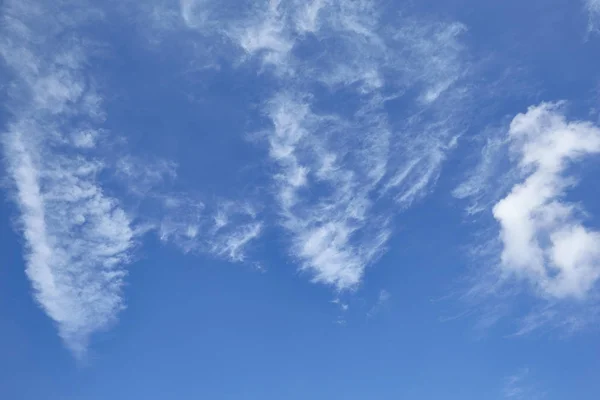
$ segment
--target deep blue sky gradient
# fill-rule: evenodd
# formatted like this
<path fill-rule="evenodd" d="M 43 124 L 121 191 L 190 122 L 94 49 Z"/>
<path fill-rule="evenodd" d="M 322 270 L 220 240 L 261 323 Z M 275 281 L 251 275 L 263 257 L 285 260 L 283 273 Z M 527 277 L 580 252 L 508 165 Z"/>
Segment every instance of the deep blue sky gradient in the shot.
<path fill-rule="evenodd" d="M 600 343 L 595 325 L 572 333 L 550 328 L 522 336 L 512 336 L 525 309 L 538 304 L 527 291 L 497 304 L 505 316 L 489 328 L 479 327 L 491 305 L 466 301 L 461 296 L 472 273 L 487 266 L 474 264 L 468 253 L 471 243 L 489 234 L 490 215 L 475 219 L 464 214 L 464 205 L 450 194 L 477 160 L 486 127 L 504 127 L 517 114 L 540 102 L 566 100 L 570 118 L 598 122 L 598 92 L 600 81 L 600 37 L 587 32 L 587 15 L 576 1 L 557 0 L 505 1 L 429 0 L 399 8 L 391 1 L 385 6 L 422 17 L 461 22 L 468 28 L 463 40 L 474 74 L 473 93 L 464 116 L 466 132 L 443 166 L 439 179 L 424 198 L 393 219 L 394 233 L 380 259 L 368 268 L 359 288 L 339 293 L 332 287 L 311 283 L 311 276 L 288 255 L 288 236 L 275 225 L 268 226 L 249 254 L 264 270 L 251 263 L 231 263 L 207 253 L 183 252 L 151 235 L 143 236 L 124 287 L 125 310 L 108 330 L 95 334 L 85 360 L 75 360 L 56 333 L 55 326 L 33 299 L 31 285 L 24 272 L 23 239 L 16 228 L 19 210 L 13 203 L 8 174 L 1 172 L 6 194 L 0 208 L 0 398 L 8 400 L 201 399 L 488 400 L 503 399 L 594 400 L 600 398 Z M 264 197 L 270 193 L 274 166 L 266 161 L 268 150 L 256 135 L 270 126 L 262 111 L 263 101 L 282 84 L 256 60 L 235 64 L 230 49 L 216 51 L 218 68 L 194 69 L 188 49 L 191 33 L 172 34 L 158 48 L 144 42 L 143 26 L 109 2 L 106 19 L 87 28 L 87 34 L 108 47 L 93 57 L 89 69 L 103 94 L 106 117 L 103 128 L 123 136 L 127 144 L 114 143 L 114 162 L 123 149 L 144 160 L 160 159 L 177 160 L 177 181 L 166 184 L 172 192 L 188 191 L 210 202 L 237 197 L 259 202 L 268 218 L 278 214 Z M 599 187 L 600 165 L 596 157 L 576 167 L 581 184 L 567 195 L 584 206 L 589 214 L 588 227 L 600 228 Z M 355 106 L 351 97 L 311 84 L 323 108 L 344 112 Z M 527 394 L 521 397 L 506 396 L 506 379 L 525 369 Z M 156 206 L 152 199 L 125 201 L 125 208 L 154 213 Z M 394 99 L 386 104 L 391 120 L 402 119 L 408 105 Z M 110 175 L 102 177 L 107 194 L 123 192 L 122 184 Z M 0 125 L 4 129 L 12 117 L 0 107 Z M 0 85 L 12 79 L 7 69 L 1 69 Z M 346 312 L 332 302 L 335 298 L 350 306 Z M 379 303 L 380 294 L 389 293 L 389 300 Z M 397 207 L 391 200 L 379 207 Z M 0 103 L 10 103 L 3 93 Z"/>

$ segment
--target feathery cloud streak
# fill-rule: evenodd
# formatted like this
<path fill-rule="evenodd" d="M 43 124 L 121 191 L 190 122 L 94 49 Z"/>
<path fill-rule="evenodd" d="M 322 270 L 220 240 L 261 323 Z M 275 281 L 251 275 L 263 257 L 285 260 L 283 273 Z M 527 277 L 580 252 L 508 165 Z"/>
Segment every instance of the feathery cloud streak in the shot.
<path fill-rule="evenodd" d="M 263 20 L 255 23 L 256 30 L 246 30 L 241 42 L 245 51 L 262 58 L 264 64 L 271 65 L 285 89 L 275 94 L 267 104 L 265 114 L 270 118 L 273 128 L 268 134 L 270 157 L 280 169 L 274 176 L 277 189 L 276 199 L 281 208 L 281 225 L 291 236 L 291 254 L 301 262 L 301 268 L 312 273 L 314 280 L 332 285 L 341 290 L 355 288 L 361 281 L 365 269 L 381 255 L 392 232 L 391 223 L 395 209 L 408 207 L 427 192 L 438 177 L 441 165 L 460 132 L 456 115 L 467 92 L 454 86 L 463 76 L 461 71 L 463 47 L 457 42 L 465 27 L 459 24 L 446 24 L 402 18 L 401 29 L 390 28 L 382 22 L 375 1 L 347 2 L 320 1 L 281 11 L 279 2 L 270 2 Z M 337 94 L 351 100 L 342 107 L 333 106 L 321 112 L 319 103 L 332 101 Z M 294 52 L 312 38 L 308 35 L 318 38 L 318 43 L 311 42 L 312 52 L 300 58 Z M 395 101 L 407 103 L 406 110 L 388 109 Z M 243 44 L 249 42 L 262 44 L 251 48 Z M 315 95 L 324 87 L 326 94 Z M 453 100 L 454 110 L 447 106 Z M 272 43 L 287 43 L 283 47 Z M 421 69 L 426 62 L 431 67 Z"/>
<path fill-rule="evenodd" d="M 346 149 L 334 146 L 338 136 L 344 134 L 349 125 L 333 116 L 320 116 L 313 113 L 307 104 L 291 95 L 284 94 L 274 99 L 266 112 L 274 123 L 274 130 L 269 136 L 270 154 L 281 170 L 275 177 L 277 185 L 277 199 L 282 211 L 282 225 L 292 236 L 292 254 L 303 262 L 303 267 L 314 273 L 315 280 L 334 285 L 340 289 L 352 287 L 359 283 L 365 266 L 376 257 L 387 240 L 389 233 L 386 220 L 371 213 L 372 204 L 370 193 L 374 186 L 366 170 L 355 168 L 344 161 Z M 321 192 L 315 197 L 315 191 Z"/>
<path fill-rule="evenodd" d="M 262 225 L 251 206 L 218 204 L 215 211 L 203 213 L 205 206 L 202 201 L 192 201 L 187 193 L 167 193 L 162 186 L 177 178 L 177 164 L 166 161 L 152 161 L 126 154 L 107 156 L 107 147 L 115 143 L 116 136 L 101 128 L 104 119 L 103 100 L 90 73 L 90 53 L 94 51 L 93 41 L 81 36 L 79 30 L 85 24 L 99 20 L 100 12 L 85 4 L 8 1 L 2 8 L 3 26 L 0 53 L 11 74 L 7 107 L 11 117 L 2 135 L 6 166 L 14 184 L 13 197 L 21 212 L 20 228 L 26 241 L 27 274 L 33 285 L 36 299 L 48 315 L 56 322 L 60 335 L 76 356 L 84 356 L 91 335 L 110 326 L 124 307 L 121 290 L 134 249 L 145 232 L 156 231 L 163 240 L 172 241 L 187 251 L 194 250 L 235 262 L 244 261 L 248 244 L 262 233 Z M 100 176 L 110 176 L 123 183 L 123 192 L 108 195 Z M 140 200 L 152 203 L 149 209 L 139 210 L 130 205 Z"/>
<path fill-rule="evenodd" d="M 265 224 L 259 219 L 258 211 L 252 204 L 227 200 L 218 201 L 216 206 L 208 206 L 204 203 L 185 194 L 165 194 L 159 198 L 161 203 L 161 215 L 157 224 L 157 228 L 160 239 L 164 242 L 173 243 L 185 252 L 206 253 L 231 262 L 245 262 L 247 258 L 248 246 L 261 236 Z"/>
<path fill-rule="evenodd" d="M 531 382 L 530 372 L 528 368 L 522 368 L 513 375 L 506 378 L 504 389 L 504 398 L 511 400 L 540 400 L 546 397 L 546 393 L 538 389 L 536 385 Z"/>
<path fill-rule="evenodd" d="M 406 17 L 392 13 L 386 16 L 386 5 L 377 1 L 314 0 L 310 2 L 273 0 L 240 4 L 237 15 L 233 15 L 228 7 L 215 2 L 186 0 L 181 3 L 182 21 L 201 35 L 220 35 L 242 51 L 239 61 L 260 60 L 262 74 L 271 73 L 281 90 L 276 89 L 264 108 L 273 128 L 266 132 L 270 158 L 279 169 L 273 176 L 276 188 L 275 198 L 280 207 L 280 225 L 289 233 L 291 244 L 290 253 L 315 280 L 332 285 L 341 290 L 355 288 L 360 282 L 366 266 L 373 263 L 384 251 L 391 232 L 392 209 L 405 209 L 428 192 L 438 178 L 442 163 L 462 132 L 461 117 L 469 92 L 462 81 L 467 77 L 468 65 L 460 38 L 466 29 L 463 25 Z M 203 16 L 224 15 L 218 28 Z"/>
<path fill-rule="evenodd" d="M 90 334 L 109 326 L 123 306 L 121 289 L 126 272 L 124 266 L 130 259 L 130 253 L 136 241 L 136 232 L 129 217 L 119 205 L 118 201 L 104 192 L 97 179 L 105 164 L 94 156 L 94 148 L 106 133 L 97 127 L 103 120 L 102 100 L 94 87 L 92 79 L 85 74 L 87 44 L 73 34 L 73 27 L 83 20 L 95 16 L 84 7 L 63 14 L 60 4 L 50 11 L 44 2 L 9 1 L 2 7 L 3 23 L 0 53 L 14 77 L 8 89 L 10 99 L 7 107 L 13 115 L 2 136 L 7 168 L 14 182 L 14 198 L 21 211 L 21 227 L 27 246 L 27 274 L 34 287 L 36 299 L 57 325 L 61 336 L 69 348 L 77 355 L 84 354 Z M 63 36 L 64 40 L 58 41 L 57 36 Z"/>
<path fill-rule="evenodd" d="M 598 25 L 600 22 L 600 0 L 585 0 L 585 6 L 589 16 L 589 27 L 590 31 L 594 31 L 598 30 Z"/>

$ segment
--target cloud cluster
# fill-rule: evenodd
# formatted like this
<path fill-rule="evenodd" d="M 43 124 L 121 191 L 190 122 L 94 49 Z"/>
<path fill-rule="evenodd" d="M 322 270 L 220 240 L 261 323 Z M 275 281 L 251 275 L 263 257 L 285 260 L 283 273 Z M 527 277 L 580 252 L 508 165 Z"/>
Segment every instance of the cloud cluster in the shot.
<path fill-rule="evenodd" d="M 509 134 L 512 150 L 518 156 L 518 168 L 524 179 L 515 185 L 509 194 L 494 206 L 493 215 L 500 225 L 500 238 L 503 245 L 501 260 L 504 271 L 529 279 L 542 295 L 558 298 L 574 297 L 582 298 L 593 288 L 600 277 L 600 233 L 583 225 L 580 208 L 566 200 L 567 192 L 578 182 L 569 173 L 569 168 L 576 162 L 600 152 L 600 128 L 586 122 L 568 122 L 559 105 L 546 103 L 529 109 L 526 113 L 517 115 L 510 125 Z"/>
<path fill-rule="evenodd" d="M 403 210 L 428 192 L 438 178 L 442 164 L 462 133 L 461 118 L 469 91 L 464 81 L 468 76 L 468 63 L 461 37 L 467 29 L 462 24 L 415 18 L 387 12 L 385 3 L 374 0 L 347 1 L 335 0 L 241 2 L 234 13 L 228 4 L 206 0 L 187 0 L 180 3 L 181 19 L 186 27 L 205 37 L 216 37 L 238 51 L 233 63 L 259 61 L 261 74 L 271 74 L 278 88 L 265 103 L 264 114 L 270 119 L 271 127 L 265 134 L 271 160 L 277 168 L 272 178 L 275 183 L 275 199 L 279 207 L 279 225 L 289 234 L 291 255 L 299 261 L 302 269 L 311 273 L 315 281 L 330 284 L 341 290 L 355 288 L 361 281 L 365 268 L 383 253 L 390 235 L 394 209 Z"/>
<path fill-rule="evenodd" d="M 91 335 L 110 326 L 124 307 L 122 288 L 127 272 L 126 268 L 145 233 L 155 231 L 166 241 L 173 242 L 185 250 L 206 253 L 234 262 L 244 261 L 248 244 L 262 233 L 262 225 L 253 206 L 225 200 L 209 207 L 185 193 L 172 192 L 164 188 L 177 178 L 177 165 L 173 162 L 134 156 L 124 151 L 114 152 L 114 142 L 121 147 L 127 142 L 102 128 L 105 117 L 102 94 L 96 87 L 90 71 L 90 54 L 94 54 L 94 42 L 81 36 L 79 29 L 86 23 L 99 20 L 103 13 L 82 2 L 77 4 L 25 1 L 8 1 L 3 5 L 0 38 L 0 55 L 10 74 L 10 83 L 6 86 L 8 98 L 6 108 L 10 117 L 1 135 L 6 167 L 13 184 L 12 197 L 22 213 L 18 224 L 26 243 L 26 272 L 33 285 L 37 301 L 55 323 L 66 345 L 78 356 L 84 356 Z M 111 192 L 107 191 L 106 177 L 111 177 Z M 142 202 L 151 204 L 146 209 L 138 205 Z"/>
<path fill-rule="evenodd" d="M 221 43 L 241 51 L 232 63 L 260 60 L 261 73 L 272 72 L 279 88 L 265 104 L 265 114 L 271 121 L 272 129 L 266 134 L 270 157 L 278 169 L 274 174 L 275 198 L 280 208 L 280 225 L 290 234 L 291 254 L 301 262 L 301 268 L 311 272 L 315 280 L 333 285 L 340 289 L 353 288 L 359 283 L 366 267 L 382 253 L 392 232 L 388 199 L 394 199 L 398 210 L 406 209 L 431 189 L 439 176 L 444 161 L 463 131 L 461 121 L 470 93 L 465 81 L 469 71 L 466 52 L 460 41 L 467 28 L 461 24 L 386 14 L 385 4 L 372 0 L 349 1 L 337 0 L 240 2 L 235 9 L 229 4 L 206 0 L 182 0 L 179 4 L 180 17 L 185 26 L 201 35 L 221 38 Z M 502 227 L 503 269 L 531 278 L 541 292 L 554 297 L 562 297 L 589 290 L 583 282 L 595 276 L 594 268 L 575 268 L 573 257 L 584 257 L 575 263 L 589 264 L 596 255 L 572 250 L 566 238 L 576 234 L 583 240 L 595 241 L 595 233 L 575 224 L 569 232 L 548 227 L 544 218 L 561 219 L 555 213 L 566 213 L 569 221 L 576 219 L 574 210 L 551 210 L 545 205 L 524 212 L 525 218 L 533 221 L 533 240 L 518 248 L 518 240 L 512 240 L 515 227 L 510 214 L 514 203 L 521 200 L 518 193 L 499 201 L 525 167 L 512 169 L 498 180 L 491 191 L 488 183 L 503 169 L 510 139 L 497 133 L 488 136 L 482 151 L 482 164 L 453 193 L 456 198 L 470 199 L 469 214 L 478 214 L 495 206 L 495 215 Z M 525 262 L 520 259 L 537 246 L 539 241 L 543 256 Z M 587 0 L 586 7 L 594 19 L 600 9 L 597 0 Z M 565 251 L 579 254 L 566 260 Z M 533 267 L 541 259 L 547 268 Z M 329 106 L 340 102 L 341 97 L 349 99 L 339 106 Z M 560 197 L 563 187 L 550 195 Z M 544 229 L 550 229 L 555 233 L 550 237 Z"/>
<path fill-rule="evenodd" d="M 289 253 L 314 280 L 345 291 L 357 288 L 367 268 L 383 254 L 393 233 L 393 218 L 433 189 L 443 164 L 464 131 L 465 114 L 470 97 L 468 53 L 461 42 L 467 28 L 459 23 L 411 17 L 387 10 L 388 3 L 371 0 L 267 0 L 232 3 L 212 0 L 180 0 L 175 7 L 165 0 L 139 6 L 151 11 L 152 25 L 161 36 L 184 27 L 197 42 L 197 52 L 220 52 L 231 65 L 258 65 L 257 73 L 270 79 L 262 107 L 266 123 L 260 133 L 267 148 L 272 199 L 276 223 L 286 234 Z M 104 118 L 103 97 L 93 81 L 91 57 L 95 44 L 81 35 L 80 26 L 101 19 L 102 13 L 85 2 L 8 0 L 2 6 L 0 54 L 12 78 L 6 86 L 8 119 L 2 135 L 5 163 L 15 189 L 11 193 L 22 214 L 19 225 L 26 242 L 27 273 L 35 290 L 36 299 L 57 325 L 63 339 L 76 354 L 84 354 L 90 335 L 109 326 L 124 306 L 121 293 L 127 265 L 144 232 L 155 231 L 161 239 L 186 251 L 207 254 L 234 262 L 246 262 L 249 248 L 265 230 L 265 220 L 255 202 L 232 200 L 207 201 L 182 190 L 165 189 L 177 178 L 177 165 L 169 161 L 151 161 L 125 154 L 108 159 L 103 149 L 113 135 L 102 128 Z M 473 215 L 491 209 L 499 228 L 501 275 L 528 279 L 542 297 L 554 300 L 588 297 L 600 277 L 600 233 L 584 225 L 583 210 L 566 199 L 576 183 L 569 168 L 582 158 L 600 152 L 600 129 L 587 122 L 568 122 L 559 104 L 541 104 L 514 118 L 506 135 L 490 134 L 482 152 L 482 163 L 452 194 L 472 201 L 468 213 Z M 507 151 L 518 159 L 513 169 L 490 191 Z M 587 0 L 592 28 L 600 15 L 600 2 Z M 120 195 L 103 180 L 108 175 L 125 186 Z M 551 316 L 553 311 L 543 310 L 528 326 Z M 151 202 L 150 211 L 130 204 Z M 390 296 L 382 292 L 381 303 Z"/>
<path fill-rule="evenodd" d="M 361 281 L 365 269 L 383 253 L 392 231 L 391 222 L 396 209 L 405 209 L 427 192 L 436 181 L 442 164 L 460 132 L 455 116 L 467 94 L 464 88 L 455 84 L 463 78 L 464 50 L 458 41 L 465 28 L 461 25 L 400 18 L 399 29 L 386 25 L 376 2 L 316 1 L 292 6 L 270 1 L 260 19 L 252 19 L 239 38 L 244 51 L 274 68 L 274 72 L 285 89 L 275 93 L 265 106 L 265 114 L 271 121 L 272 129 L 266 133 L 270 157 L 278 168 L 273 177 L 276 188 L 275 196 L 280 208 L 280 224 L 290 235 L 292 255 L 301 262 L 301 268 L 312 273 L 314 280 L 332 285 L 341 290 L 355 288 Z M 352 100 L 337 107 L 338 95 Z M 400 110 L 395 104 L 405 103 L 405 110 Z"/>

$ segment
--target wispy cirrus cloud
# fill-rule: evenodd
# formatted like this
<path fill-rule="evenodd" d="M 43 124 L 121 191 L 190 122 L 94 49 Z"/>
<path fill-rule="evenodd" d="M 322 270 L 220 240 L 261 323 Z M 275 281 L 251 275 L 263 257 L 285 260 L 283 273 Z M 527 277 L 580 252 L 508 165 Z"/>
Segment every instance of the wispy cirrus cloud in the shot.
<path fill-rule="evenodd" d="M 7 1 L 1 8 L 2 22 L 0 45 L 0 55 L 10 74 L 10 80 L 6 87 L 8 120 L 1 133 L 5 164 L 12 182 L 10 194 L 21 212 L 19 226 L 26 243 L 26 271 L 34 289 L 36 300 L 57 326 L 60 335 L 69 349 L 78 357 L 84 357 L 91 336 L 113 324 L 124 307 L 122 289 L 127 272 L 127 265 L 131 262 L 144 234 L 150 231 L 157 232 L 163 240 L 175 243 L 183 249 L 211 255 L 233 262 L 244 262 L 249 243 L 261 234 L 263 228 L 255 209 L 248 204 L 219 201 L 217 205 L 195 199 L 188 193 L 169 189 L 177 177 L 177 166 L 174 162 L 128 154 L 126 141 L 103 128 L 105 115 L 103 94 L 96 87 L 91 65 L 96 43 L 80 33 L 86 23 L 101 21 L 102 12 L 84 2 Z"/>
<path fill-rule="evenodd" d="M 261 235 L 264 229 L 264 224 L 261 220 L 257 209 L 252 203 L 227 200 L 221 200 L 213 204 L 208 204 L 185 193 L 169 193 L 157 196 L 160 203 L 159 212 L 155 219 L 156 230 L 161 240 L 166 243 L 172 243 L 186 252 L 206 254 L 232 262 L 246 262 L 248 252 L 251 246 Z"/>
<path fill-rule="evenodd" d="M 9 100 L 7 106 L 11 116 L 2 136 L 6 166 L 14 184 L 13 198 L 21 210 L 20 228 L 26 241 L 27 274 L 33 285 L 37 301 L 57 325 L 61 336 L 69 348 L 79 357 L 85 352 L 90 335 L 109 326 L 123 307 L 121 290 L 126 272 L 124 267 L 130 260 L 138 235 L 131 219 L 120 206 L 119 201 L 104 191 L 97 178 L 106 166 L 93 152 L 106 135 L 98 126 L 103 120 L 102 98 L 85 72 L 87 43 L 74 34 L 73 29 L 80 22 L 96 16 L 95 12 L 83 6 L 66 15 L 61 7 L 49 10 L 46 2 L 7 1 L 2 8 L 2 38 L 0 42 L 0 53 L 13 78 L 8 89 Z"/>
<path fill-rule="evenodd" d="M 357 166 L 344 162 L 344 158 L 351 156 L 350 149 L 336 146 L 337 138 L 349 125 L 334 116 L 320 115 L 313 113 L 308 104 L 290 94 L 281 94 L 272 100 L 266 112 L 275 127 L 268 137 L 270 155 L 280 168 L 275 176 L 277 201 L 281 209 L 281 224 L 292 236 L 292 254 L 302 262 L 302 268 L 313 272 L 315 280 L 333 285 L 341 289 L 354 287 L 359 283 L 365 267 L 379 255 L 389 235 L 388 222 L 385 217 L 372 214 L 371 192 L 374 188 L 372 180 L 366 171 Z"/>
<path fill-rule="evenodd" d="M 228 200 L 230 201 L 220 201 L 212 217 L 212 223 L 209 229 L 208 244 L 209 252 L 233 262 L 245 262 L 250 244 L 261 236 L 264 228 L 264 223 L 260 220 L 257 208 L 251 202 L 240 202 Z"/>
<path fill-rule="evenodd" d="M 394 94 L 411 87 L 421 86 L 419 101 L 426 103 L 434 101 L 465 74 L 464 47 L 458 38 L 467 30 L 461 23 L 450 23 L 407 17 L 397 14 L 394 27 L 384 20 L 385 4 L 375 0 L 348 1 L 344 0 L 315 0 L 310 2 L 266 0 L 261 2 L 253 2 L 247 13 L 240 13 L 239 18 L 228 20 L 223 31 L 232 42 L 240 47 L 250 56 L 260 57 L 264 63 L 273 66 L 276 72 L 284 72 L 295 77 L 297 83 L 316 82 L 324 83 L 334 89 L 340 89 L 342 85 L 358 85 L 365 91 L 383 89 L 382 85 L 387 84 L 386 92 Z M 296 50 L 305 47 L 309 42 L 312 49 L 299 55 Z M 420 67 L 425 62 L 428 68 Z"/>
<path fill-rule="evenodd" d="M 367 313 L 367 318 L 372 318 L 383 310 L 388 304 L 391 298 L 391 293 L 384 289 L 380 289 L 377 300 L 373 306 L 369 310 Z"/>
<path fill-rule="evenodd" d="M 264 224 L 261 220 L 260 209 L 254 202 L 249 200 L 241 201 L 237 200 L 209 198 L 197 195 L 190 191 L 176 189 L 176 187 L 188 188 L 189 186 L 178 181 L 178 165 L 172 161 L 124 154 L 113 162 L 113 174 L 122 187 L 122 191 L 127 195 L 126 204 L 131 214 L 136 215 L 138 222 L 146 231 L 156 233 L 162 242 L 173 244 L 185 252 L 209 255 L 232 262 L 245 262 L 247 253 L 254 241 L 259 238 L 264 228 Z"/>
<path fill-rule="evenodd" d="M 599 27 L 600 19 L 600 0 L 584 0 L 584 6 L 588 14 L 589 18 L 589 24 L 588 26 L 590 31 L 597 31 Z"/>
<path fill-rule="evenodd" d="M 468 174 L 465 180 L 455 187 L 451 194 L 458 199 L 465 199 L 470 202 L 465 211 L 470 216 L 477 216 L 489 210 L 500 197 L 509 190 L 513 183 L 512 172 L 505 173 L 503 172 L 509 159 L 509 141 L 506 135 L 507 126 L 503 125 L 499 127 L 488 128 L 472 146 L 481 148 L 476 154 L 477 164 Z M 494 188 L 490 188 L 490 181 L 495 180 Z"/>
<path fill-rule="evenodd" d="M 315 280 L 343 289 L 353 288 L 360 282 L 366 266 L 373 263 L 384 251 L 391 232 L 391 221 L 395 213 L 382 205 L 395 202 L 394 208 L 405 209 L 422 197 L 432 188 L 440 174 L 442 164 L 462 133 L 462 114 L 469 90 L 464 81 L 468 76 L 468 62 L 461 38 L 467 29 L 461 24 L 407 17 L 392 11 L 388 16 L 385 3 L 371 0 L 351 1 L 338 0 L 290 1 L 267 0 L 256 2 L 241 2 L 236 13 L 231 13 L 229 6 L 215 2 L 203 2 L 201 11 L 225 16 L 217 29 L 201 15 L 191 20 L 190 4 L 197 8 L 198 2 L 183 2 L 181 12 L 185 25 L 201 35 L 216 35 L 226 39 L 228 44 L 241 51 L 232 62 L 260 61 L 262 73 L 271 73 L 281 90 L 274 90 L 264 109 L 272 125 L 266 134 L 270 158 L 278 168 L 273 177 L 276 188 L 275 199 L 279 206 L 279 224 L 290 235 L 291 253 L 300 263 L 302 270 L 309 271 Z M 339 102 L 338 95 L 350 99 L 345 106 Z M 333 107 L 322 108 L 324 104 L 341 104 Z"/>
<path fill-rule="evenodd" d="M 463 49 L 458 40 L 465 28 L 459 24 L 449 24 L 400 18 L 401 30 L 387 26 L 381 19 L 382 11 L 376 1 L 338 2 L 329 1 L 289 10 L 284 14 L 291 22 L 283 32 L 285 40 L 294 39 L 294 46 L 302 47 L 306 32 L 319 39 L 310 54 L 300 57 L 291 50 L 277 52 L 277 59 L 268 59 L 280 71 L 287 71 L 278 77 L 288 88 L 273 95 L 265 108 L 273 128 L 267 134 L 270 157 L 279 168 L 273 177 L 276 184 L 276 198 L 281 210 L 280 224 L 290 235 L 292 255 L 301 262 L 301 269 L 311 273 L 315 281 L 330 284 L 341 290 L 354 288 L 360 283 L 366 267 L 374 262 L 384 252 L 392 230 L 391 222 L 398 209 L 405 209 L 429 191 L 439 176 L 442 164 L 461 132 L 460 124 L 455 117 L 468 93 L 456 83 L 464 78 Z M 322 105 L 338 93 L 353 101 L 346 106 L 321 109 Z M 409 104 L 393 118 L 389 110 L 395 102 Z M 328 92 L 319 96 L 307 95 L 325 86 Z M 311 28 L 299 32 L 298 26 Z M 431 68 L 419 68 L 426 62 Z"/>
<path fill-rule="evenodd" d="M 529 368 L 521 368 L 515 373 L 506 378 L 503 390 L 503 398 L 510 400 L 540 400 L 546 398 L 546 394 L 541 390 L 536 385 L 532 383 L 531 373 Z"/>

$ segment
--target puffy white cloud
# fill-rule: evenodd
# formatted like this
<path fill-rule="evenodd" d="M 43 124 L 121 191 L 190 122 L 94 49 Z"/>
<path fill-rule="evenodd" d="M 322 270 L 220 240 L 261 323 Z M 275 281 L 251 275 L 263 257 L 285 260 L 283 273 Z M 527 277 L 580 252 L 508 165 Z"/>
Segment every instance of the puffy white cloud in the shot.
<path fill-rule="evenodd" d="M 581 213 L 578 206 L 566 200 L 567 191 L 578 182 L 569 173 L 569 166 L 583 158 L 600 152 L 600 129 L 590 123 L 578 121 L 568 122 L 564 116 L 560 104 L 545 103 L 529 109 L 526 113 L 517 115 L 510 125 L 509 134 L 513 153 L 518 157 L 518 168 L 524 179 L 512 188 L 511 192 L 494 206 L 493 213 L 501 228 L 500 237 L 503 247 L 501 257 L 503 271 L 531 280 L 541 295 L 557 298 L 575 297 L 580 298 L 585 297 L 595 285 L 600 275 L 600 233 L 584 225 L 580 217 Z"/>

